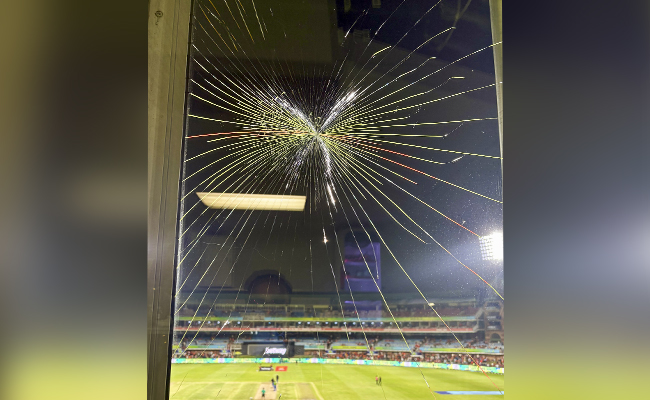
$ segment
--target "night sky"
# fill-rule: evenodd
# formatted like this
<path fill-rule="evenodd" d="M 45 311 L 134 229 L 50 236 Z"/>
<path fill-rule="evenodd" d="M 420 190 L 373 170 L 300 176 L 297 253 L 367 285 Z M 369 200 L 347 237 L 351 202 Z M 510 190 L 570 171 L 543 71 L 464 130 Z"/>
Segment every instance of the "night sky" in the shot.
<path fill-rule="evenodd" d="M 188 213 L 182 220 L 181 231 L 188 230 L 180 242 L 183 274 L 194 265 L 194 276 L 212 265 L 199 255 L 206 247 L 225 237 L 235 238 L 232 253 L 224 265 L 235 265 L 224 290 L 234 290 L 256 270 L 277 271 L 287 279 L 295 292 L 333 292 L 332 268 L 338 275 L 341 263 L 336 248 L 335 231 L 340 237 L 351 229 L 362 234 L 364 228 L 385 241 L 381 246 L 382 292 L 418 294 L 386 248 L 387 244 L 400 264 L 428 295 L 452 292 L 474 294 L 487 288 L 483 282 L 456 261 L 414 224 L 418 224 L 454 255 L 495 285 L 501 285 L 502 264 L 480 260 L 478 237 L 502 229 L 502 204 L 427 177 L 413 168 L 496 200 L 501 200 L 501 163 L 499 159 L 466 155 L 452 163 L 460 154 L 381 143 L 382 154 L 395 162 L 376 159 L 366 165 L 474 233 L 470 232 L 432 210 L 384 179 L 379 185 L 386 198 L 365 181 L 366 186 L 400 223 L 424 240 L 424 244 L 399 225 L 377 202 L 339 180 L 337 208 L 331 219 L 322 189 L 327 180 L 311 168 L 301 170 L 308 178 L 291 192 L 308 196 L 304 213 L 283 212 L 208 210 L 201 204 L 192 208 L 198 200 L 193 191 L 219 191 L 247 176 L 252 168 L 220 178 L 218 190 L 203 183 L 222 166 L 232 148 L 209 151 L 229 141 L 209 142 L 209 138 L 189 138 L 185 143 L 184 181 L 182 206 Z M 244 87 L 280 86 L 284 97 L 295 102 L 313 118 L 336 99 L 320 96 L 322 87 L 340 88 L 340 93 L 362 90 L 374 81 L 373 90 L 387 83 L 400 92 L 376 103 L 375 108 L 403 98 L 399 105 L 383 107 L 383 111 L 437 99 L 444 99 L 393 114 L 404 124 L 496 117 L 492 48 L 482 51 L 446 68 L 449 63 L 491 44 L 488 1 L 474 1 L 463 13 L 450 37 L 441 34 L 411 55 L 412 51 L 428 39 L 453 25 L 458 3 L 446 0 L 428 12 L 433 2 L 409 2 L 381 1 L 381 8 L 373 8 L 370 1 L 353 1 L 346 12 L 344 2 L 297 2 L 291 7 L 256 1 L 258 15 L 246 13 L 250 34 L 225 17 L 228 10 L 218 8 L 219 20 L 210 2 L 196 1 L 189 87 L 188 114 L 228 121 L 238 116 L 220 106 L 228 96 L 215 97 L 218 87 L 227 92 L 233 81 Z M 377 133 L 446 136 L 442 138 L 390 136 L 374 138 L 406 144 L 499 157 L 498 123 L 493 119 L 463 123 L 383 128 Z M 271 180 L 266 167 L 257 170 L 239 192 L 286 194 L 286 176 Z M 242 130 L 242 126 L 188 117 L 185 137 Z M 348 185 L 359 184 L 365 179 L 357 173 L 358 181 L 348 180 Z M 229 31 L 236 39 L 224 45 Z M 382 166 L 403 175 L 403 179 L 386 171 Z M 381 98 L 387 91 L 378 91 L 371 99 Z M 222 275 L 211 286 L 221 288 Z M 436 160 L 443 166 L 416 159 Z M 457 93 L 484 87 L 466 94 Z M 396 206 L 413 218 L 412 222 Z M 258 162 L 274 163 L 270 158 Z M 255 97 L 255 90 L 246 94 Z"/>

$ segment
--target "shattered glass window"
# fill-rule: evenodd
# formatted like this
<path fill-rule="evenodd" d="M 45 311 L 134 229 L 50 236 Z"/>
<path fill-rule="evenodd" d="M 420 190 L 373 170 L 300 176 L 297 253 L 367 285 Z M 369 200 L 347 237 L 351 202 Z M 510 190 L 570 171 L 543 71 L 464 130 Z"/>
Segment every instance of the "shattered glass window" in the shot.
<path fill-rule="evenodd" d="M 289 398 L 338 398 L 335 365 L 351 362 L 382 378 L 361 391 L 386 396 L 386 384 L 412 398 L 429 398 L 447 390 L 503 393 L 503 291 L 501 165 L 493 53 L 490 18 L 488 1 L 419 1 L 407 0 L 329 1 L 195 0 L 193 4 L 187 92 L 187 106 L 177 246 L 171 398 L 258 398 L 263 390 Z M 243 365 L 250 370 L 287 362 L 295 363 L 280 371 L 287 374 L 304 367 L 304 375 L 264 385 L 237 372 Z M 434 374 L 446 369 L 467 370 L 450 377 L 451 384 L 444 385 Z M 208 374 L 200 363 L 215 368 Z"/>

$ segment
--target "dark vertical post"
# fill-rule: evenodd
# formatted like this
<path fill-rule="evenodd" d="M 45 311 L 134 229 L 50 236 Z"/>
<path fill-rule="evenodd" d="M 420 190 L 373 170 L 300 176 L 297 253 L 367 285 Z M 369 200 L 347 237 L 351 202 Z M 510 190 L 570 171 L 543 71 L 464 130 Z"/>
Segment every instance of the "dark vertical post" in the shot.
<path fill-rule="evenodd" d="M 493 47 L 495 68 L 497 99 L 498 115 L 499 133 L 501 154 L 503 158 L 503 97 L 502 93 L 503 85 L 503 63 L 502 52 L 503 46 L 500 44 Z M 490 0 L 491 27 L 493 43 L 497 43 L 502 42 L 502 0 Z M 502 162 L 502 171 L 503 169 L 503 160 Z"/>
<path fill-rule="evenodd" d="M 168 398 L 170 362 L 172 310 L 171 311 L 175 265 L 176 233 L 180 178 L 188 47 L 191 0 L 150 0 L 148 24 L 148 149 L 148 272 L 147 295 L 148 318 L 147 323 L 147 355 L 148 359 L 147 378 L 148 400 L 163 400 Z"/>

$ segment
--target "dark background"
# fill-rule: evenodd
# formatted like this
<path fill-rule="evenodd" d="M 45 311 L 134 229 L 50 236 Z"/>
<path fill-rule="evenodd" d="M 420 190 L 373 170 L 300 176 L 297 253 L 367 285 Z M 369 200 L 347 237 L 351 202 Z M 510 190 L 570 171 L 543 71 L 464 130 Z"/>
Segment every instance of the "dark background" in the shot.
<path fill-rule="evenodd" d="M 377 106 L 428 90 L 433 92 L 399 104 L 404 106 L 440 98 L 495 83 L 492 49 L 481 50 L 492 44 L 487 0 L 464 2 L 456 20 L 457 1 L 427 2 L 383 1 L 373 7 L 370 1 L 342 1 L 300 1 L 282 3 L 260 0 L 255 2 L 259 23 L 249 7 L 248 24 L 253 40 L 230 18 L 225 4 L 216 4 L 219 20 L 210 1 L 196 1 L 194 10 L 189 92 L 222 105 L 225 101 L 214 98 L 215 93 L 232 102 L 213 87 L 217 82 L 233 75 L 242 82 L 289 82 L 278 90 L 301 93 L 335 80 L 334 85 L 347 88 L 345 76 L 360 78 L 369 73 L 361 88 L 378 79 L 372 90 L 421 65 L 429 57 L 437 58 L 370 99 L 381 97 L 474 52 L 479 51 L 385 101 L 377 102 Z M 331 222 L 327 208 L 306 186 L 287 194 L 308 194 L 305 213 L 254 212 L 244 234 L 234 241 L 226 236 L 235 236 L 249 213 L 241 211 L 219 213 L 199 204 L 195 191 L 247 191 L 278 194 L 286 193 L 283 179 L 275 186 L 268 183 L 262 170 L 243 187 L 227 189 L 228 184 L 248 175 L 248 171 L 235 174 L 217 188 L 201 185 L 224 163 L 210 165 L 231 150 L 212 150 L 229 142 L 210 143 L 212 137 L 188 139 L 185 143 L 184 192 L 183 208 L 190 211 L 183 219 L 181 249 L 188 249 L 195 239 L 201 243 L 182 253 L 181 281 L 189 276 L 180 296 L 184 298 L 194 290 L 237 290 L 260 270 L 282 276 L 295 292 L 335 292 L 330 263 L 340 279 L 341 262 L 336 249 L 334 231 L 341 237 L 349 230 L 373 229 L 359 207 L 363 207 L 398 260 L 427 296 L 476 296 L 481 298 L 493 293 L 481 280 L 454 260 L 369 185 L 365 185 L 398 220 L 428 242 L 424 245 L 392 220 L 371 198 L 356 205 L 356 216 L 341 191 L 339 200 L 349 219 L 338 209 Z M 364 163 L 481 236 L 502 229 L 502 205 L 462 191 L 379 159 L 378 163 L 417 182 L 417 186 L 403 181 L 368 163 Z M 503 264 L 480 260 L 479 239 L 382 180 L 381 189 L 444 246 L 501 291 L 503 287 Z M 450 135 L 444 139 L 383 137 L 383 140 L 499 156 L 498 122 L 490 121 L 383 129 L 384 133 Z M 488 196 L 501 200 L 500 160 L 467 156 L 450 165 L 439 165 L 388 155 L 397 161 Z M 418 108 L 418 112 L 387 114 L 385 118 L 410 117 L 402 123 L 446 121 L 471 118 L 496 117 L 496 89 L 491 87 Z M 415 289 L 382 243 L 382 291 L 419 297 Z M 188 99 L 188 114 L 230 121 L 238 117 L 191 95 Z M 186 137 L 242 129 L 238 126 L 188 117 Z M 382 148 L 440 162 L 449 162 L 459 155 L 383 144 Z M 238 258 L 232 274 L 227 272 L 234 261 L 218 259 L 214 264 L 212 254 L 234 242 L 233 258 Z M 220 39 L 228 32 L 234 33 L 243 52 L 232 53 Z M 434 38 L 411 56 L 410 52 L 453 25 L 456 29 Z M 321 103 L 304 100 L 305 113 Z M 338 80 L 333 73 L 344 59 L 343 72 Z M 375 59 L 368 56 L 391 45 Z M 323 246 L 323 228 L 331 244 Z M 267 28 L 262 38 L 258 23 Z M 453 75 L 466 78 L 446 82 Z M 336 183 L 337 190 L 345 190 L 343 184 Z M 302 99 L 297 93 L 287 98 Z"/>

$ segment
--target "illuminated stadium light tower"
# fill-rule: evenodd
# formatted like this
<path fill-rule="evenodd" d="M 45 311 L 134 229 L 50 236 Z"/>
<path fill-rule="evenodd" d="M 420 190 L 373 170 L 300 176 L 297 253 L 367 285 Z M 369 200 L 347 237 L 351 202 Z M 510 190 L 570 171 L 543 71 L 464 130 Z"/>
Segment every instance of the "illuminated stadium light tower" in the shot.
<path fill-rule="evenodd" d="M 503 260 L 503 236 L 502 232 L 494 232 L 489 235 L 485 236 L 479 238 L 479 242 L 480 246 L 481 256 L 483 260 L 489 260 L 498 261 Z"/>

